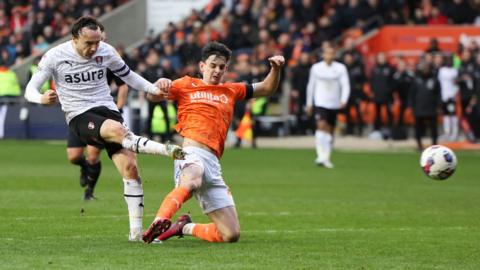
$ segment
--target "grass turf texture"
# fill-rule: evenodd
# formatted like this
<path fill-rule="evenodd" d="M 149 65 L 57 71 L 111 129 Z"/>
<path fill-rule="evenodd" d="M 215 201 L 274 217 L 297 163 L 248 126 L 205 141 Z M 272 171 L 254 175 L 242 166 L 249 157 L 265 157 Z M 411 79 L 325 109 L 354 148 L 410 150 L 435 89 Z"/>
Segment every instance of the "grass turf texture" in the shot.
<path fill-rule="evenodd" d="M 231 188 L 238 208 L 242 229 L 241 241 L 234 244 L 211 244 L 194 238 L 172 239 L 162 244 L 151 245 L 127 242 L 128 218 L 121 180 L 105 153 L 102 154 L 103 169 L 96 192 L 99 199 L 93 202 L 82 202 L 83 191 L 78 184 L 79 168 L 68 164 L 65 155 L 65 144 L 39 141 L 0 141 L 0 269 L 188 269 L 480 269 L 480 180 L 478 168 L 479 152 L 457 152 L 459 163 L 458 170 L 451 179 L 441 182 L 428 179 L 421 171 L 418 164 L 419 154 L 414 152 L 382 153 L 335 152 L 333 160 L 337 168 L 329 170 L 313 166 L 314 150 L 289 150 L 259 149 L 227 150 L 222 161 L 224 177 Z M 144 228 L 149 225 L 162 199 L 172 187 L 172 162 L 164 157 L 140 156 L 139 161 L 145 192 L 145 209 Z M 194 221 L 206 223 L 207 219 L 201 213 L 194 199 L 185 204 L 181 212 L 191 211 Z"/>

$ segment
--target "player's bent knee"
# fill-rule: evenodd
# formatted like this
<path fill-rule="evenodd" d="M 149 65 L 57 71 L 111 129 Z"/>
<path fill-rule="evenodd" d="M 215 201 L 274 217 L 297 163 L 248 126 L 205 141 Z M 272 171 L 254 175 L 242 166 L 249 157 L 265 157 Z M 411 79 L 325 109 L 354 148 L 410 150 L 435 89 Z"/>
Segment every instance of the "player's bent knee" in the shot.
<path fill-rule="evenodd" d="M 240 230 L 236 230 L 234 231 L 230 231 L 222 233 L 221 233 L 223 241 L 226 242 L 231 243 L 238 242 L 240 238 Z"/>
<path fill-rule="evenodd" d="M 234 242 L 238 242 L 240 237 L 240 227 L 238 226 L 229 226 L 227 227 L 223 227 L 223 229 L 220 229 L 219 232 L 222 238 L 223 242 L 233 243 Z"/>
<path fill-rule="evenodd" d="M 70 163 L 75 165 L 79 164 L 79 163 L 83 157 L 83 148 L 80 147 L 76 148 L 78 147 L 70 148 L 71 147 L 67 148 L 67 158 Z"/>
<path fill-rule="evenodd" d="M 80 161 L 81 157 L 82 156 L 72 154 L 72 153 L 67 151 L 67 157 L 68 161 L 72 164 L 76 164 Z"/>
<path fill-rule="evenodd" d="M 102 126 L 100 130 L 101 137 L 105 139 L 107 141 L 121 143 L 126 133 L 127 132 L 125 128 L 120 122 L 109 119 L 107 119 L 102 125 Z"/>

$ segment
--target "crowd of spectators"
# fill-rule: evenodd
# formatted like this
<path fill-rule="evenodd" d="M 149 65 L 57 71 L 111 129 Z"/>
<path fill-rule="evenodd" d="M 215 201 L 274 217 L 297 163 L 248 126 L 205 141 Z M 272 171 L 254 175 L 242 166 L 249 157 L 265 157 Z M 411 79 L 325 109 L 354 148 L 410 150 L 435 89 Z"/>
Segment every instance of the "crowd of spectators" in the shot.
<path fill-rule="evenodd" d="M 429 127 L 432 143 L 436 144 L 439 138 L 437 127 L 439 116 L 442 116 L 442 140 L 457 141 L 463 133 L 466 140 L 474 142 L 480 137 L 480 105 L 479 101 L 480 93 L 480 48 L 478 43 L 473 40 L 464 45 L 460 44 L 456 52 L 447 52 L 439 49 L 436 39 L 432 39 L 431 44 L 415 64 L 410 64 L 401 56 L 392 58 L 388 62 L 382 53 L 378 54 L 376 63 L 366 81 L 371 91 L 365 91 L 363 102 L 371 102 L 376 109 L 373 130 L 384 131 L 384 136 L 397 136 L 401 138 L 406 138 L 405 125 L 405 116 L 408 108 L 410 109 L 412 118 L 409 124 L 413 124 L 419 149 L 422 149 L 421 135 L 425 133 L 425 127 Z M 383 122 L 380 111 L 381 106 L 386 112 Z M 358 81 L 351 77 L 352 84 Z M 392 113 L 396 109 L 397 114 Z M 358 123 L 362 123 L 361 119 Z"/>
<path fill-rule="evenodd" d="M 384 132 L 383 136 L 391 136 L 393 126 L 404 126 L 404 112 L 410 105 L 407 80 L 415 78 L 415 67 L 408 67 L 401 58 L 391 61 L 383 54 L 378 55 L 378 63 L 372 71 L 366 74 L 361 54 L 355 50 L 351 38 L 341 43 L 339 37 L 348 29 L 354 28 L 364 30 L 384 24 L 472 24 L 476 21 L 480 21 L 477 17 L 480 1 L 469 2 L 464 0 L 443 1 L 425 0 L 421 1 L 343 0 L 332 1 L 328 0 L 234 0 L 228 1 L 212 0 L 206 8 L 200 11 L 194 11 L 184 20 L 169 24 L 165 31 L 156 35 L 152 33 L 146 37 L 142 45 L 135 49 L 130 60 L 143 75 L 157 74 L 153 78 L 161 76 L 175 78 L 185 75 L 195 76 L 202 45 L 211 40 L 221 41 L 233 49 L 234 55 L 227 78 L 232 80 L 253 82 L 262 79 L 268 69 L 267 57 L 279 53 L 285 56 L 288 64 L 284 78 L 288 78 L 292 87 L 289 104 L 289 113 L 296 116 L 296 125 L 293 130 L 299 133 L 307 133 L 312 124 L 303 111 L 305 103 L 305 90 L 308 79 L 308 71 L 312 63 L 318 61 L 319 52 L 323 46 L 335 46 L 342 47 L 343 53 L 337 58 L 348 66 L 353 84 L 352 96 L 347 109 L 354 108 L 356 113 L 346 115 L 347 125 L 345 133 L 353 133 L 353 124 L 358 124 L 358 134 L 363 134 L 363 127 L 369 122 L 353 118 L 366 112 L 359 103 L 372 103 L 378 116 L 383 109 L 387 112 L 386 119 L 375 117 L 371 130 Z M 270 104 L 277 103 L 283 94 L 281 90 L 269 100 Z M 401 112 L 395 116 L 390 112 L 394 102 L 399 105 Z M 423 61 L 428 63 L 439 57 L 434 57 L 435 52 L 430 51 Z M 237 109 L 237 121 L 242 115 L 245 109 Z M 147 60 L 153 57 L 160 60 L 152 64 Z M 366 85 L 371 85 L 370 91 L 364 91 Z M 393 67 L 390 62 L 396 63 Z"/>
<path fill-rule="evenodd" d="M 255 82 L 262 79 L 268 70 L 268 57 L 274 54 L 283 54 L 288 61 L 283 78 L 290 82 L 289 113 L 296 116 L 295 132 L 307 133 L 312 124 L 304 114 L 305 90 L 310 66 L 319 59 L 319 53 L 324 46 L 337 46 L 344 52 L 337 58 L 348 66 L 352 83 L 352 96 L 347 108 L 353 112 L 346 117 L 347 124 L 346 133 L 354 133 L 354 125 L 358 125 L 358 134 L 362 134 L 368 121 L 362 121 L 362 115 L 365 111 L 364 102 L 373 103 L 379 116 L 383 107 L 388 111 L 386 121 L 377 116 L 372 126 L 372 130 L 381 130 L 386 126 L 391 131 L 395 125 L 402 126 L 404 122 L 403 113 L 395 118 L 389 113 L 393 103 L 399 104 L 402 112 L 410 105 L 408 92 L 405 88 L 410 78 L 416 78 L 416 69 L 405 64 L 401 57 L 390 62 L 384 54 L 377 55 L 378 63 L 367 75 L 365 71 L 361 54 L 355 50 L 351 39 L 340 38 L 349 29 L 359 29 L 363 32 L 383 24 L 406 24 L 410 25 L 435 24 L 480 24 L 479 1 L 454 0 L 234 0 L 211 0 L 203 10 L 193 10 L 184 20 L 169 23 L 165 30 L 160 33 L 148 32 L 141 45 L 127 54 L 122 46 L 118 48 L 128 65 L 151 81 L 160 77 L 177 78 L 185 75 L 198 76 L 197 64 L 200 59 L 201 49 L 208 41 L 215 40 L 227 44 L 234 53 L 227 76 L 228 80 Z M 89 14 L 97 16 L 126 1 L 111 1 L 72 0 L 66 1 L 38 0 L 34 1 L 15 1 L 14 6 L 7 1 L 0 1 L 0 36 L 2 43 L 0 63 L 12 64 L 31 53 L 40 53 L 54 40 L 68 33 L 68 25 L 80 15 Z M 478 49 L 474 45 L 461 49 L 456 55 L 456 65 L 462 70 L 467 68 L 473 76 L 473 68 Z M 441 58 L 433 46 L 422 62 L 428 63 L 431 72 L 439 68 Z M 269 100 L 268 105 L 277 103 L 285 96 L 282 88 Z M 236 109 L 237 119 L 243 114 L 244 108 Z M 145 132 L 150 134 L 148 117 Z M 463 55 L 470 51 L 469 60 Z M 467 77 L 459 74 L 459 78 Z"/>
<path fill-rule="evenodd" d="M 0 65 L 5 66 L 10 66 L 20 62 L 29 55 L 40 55 L 55 41 L 60 38 L 66 36 L 70 33 L 70 25 L 79 17 L 83 15 L 92 15 L 98 17 L 105 13 L 110 12 L 113 8 L 129 0 L 102 0 L 98 1 L 88 0 L 70 0 L 66 1 L 54 0 L 17 0 L 13 1 L 5 0 L 0 0 Z"/>

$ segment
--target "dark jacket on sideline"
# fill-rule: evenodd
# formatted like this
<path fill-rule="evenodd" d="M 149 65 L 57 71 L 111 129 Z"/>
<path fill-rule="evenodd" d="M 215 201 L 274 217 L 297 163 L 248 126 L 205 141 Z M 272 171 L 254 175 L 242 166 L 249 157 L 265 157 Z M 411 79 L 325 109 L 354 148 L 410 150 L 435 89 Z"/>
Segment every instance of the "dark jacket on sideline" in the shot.
<path fill-rule="evenodd" d="M 415 117 L 419 117 L 436 116 L 440 107 L 441 102 L 440 93 L 440 86 L 438 80 L 434 76 L 430 74 L 426 75 L 424 74 L 418 73 L 414 78 L 411 84 L 410 91 L 410 103 Z"/>
<path fill-rule="evenodd" d="M 393 93 L 393 75 L 394 71 L 392 67 L 388 64 L 381 65 L 377 65 L 373 68 L 371 78 L 371 85 L 372 91 L 374 95 L 373 100 L 377 103 L 384 103 L 391 102 L 393 99 L 392 91 Z"/>

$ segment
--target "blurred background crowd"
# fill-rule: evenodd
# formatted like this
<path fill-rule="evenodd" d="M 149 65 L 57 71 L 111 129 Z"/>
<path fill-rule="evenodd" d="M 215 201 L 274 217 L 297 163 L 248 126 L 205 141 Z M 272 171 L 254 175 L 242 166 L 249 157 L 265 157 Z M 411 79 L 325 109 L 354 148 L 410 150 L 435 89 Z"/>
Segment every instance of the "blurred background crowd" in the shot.
<path fill-rule="evenodd" d="M 422 132 L 428 126 L 433 139 L 457 140 L 464 138 L 473 142 L 480 137 L 480 105 L 477 101 L 480 94 L 480 60 L 479 45 L 475 42 L 459 46 L 456 52 L 443 52 L 434 38 L 418 60 L 412 61 L 401 55 L 376 54 L 374 62 L 366 60 L 356 45 L 357 32 L 364 33 L 384 25 L 480 25 L 480 1 L 454 0 L 224 0 L 211 0 L 203 10 L 193 10 L 184 20 L 169 23 L 162 33 L 148 33 L 140 45 L 127 51 L 122 44 L 114 44 L 129 66 L 150 81 L 163 77 L 175 79 L 185 75 L 198 76 L 197 64 L 200 59 L 202 46 L 212 40 L 223 42 L 233 50 L 233 57 L 226 80 L 252 82 L 262 80 L 268 71 L 268 57 L 274 54 L 283 54 L 288 62 L 279 91 L 272 98 L 238 104 L 235 113 L 237 127 L 246 110 L 252 115 L 255 134 L 267 133 L 273 128 L 260 121 L 263 116 L 288 114 L 289 129 L 274 134 L 310 134 L 314 131 L 313 121 L 305 114 L 306 90 L 311 65 L 320 60 L 322 48 L 329 46 L 336 48 L 338 60 L 346 65 L 350 76 L 351 93 L 348 105 L 342 115 L 338 133 L 375 138 L 406 139 L 413 129 Z M 69 26 L 78 16 L 90 14 L 98 17 L 129 1 L 103 0 L 99 1 L 85 0 L 34 0 L 16 1 L 0 0 L 0 67 L 5 74 L 8 69 L 29 55 L 40 55 L 56 40 L 69 34 Z M 143 132 L 151 137 L 159 133 L 163 139 L 169 139 L 175 119 L 174 104 L 164 103 L 148 104 L 147 117 L 139 124 Z M 132 90 L 128 99 L 147 103 L 142 95 Z M 151 124 L 154 117 L 164 118 L 162 128 Z M 19 91 L 7 92 L 0 90 L 0 95 L 20 95 L 22 86 L 18 86 Z"/>

